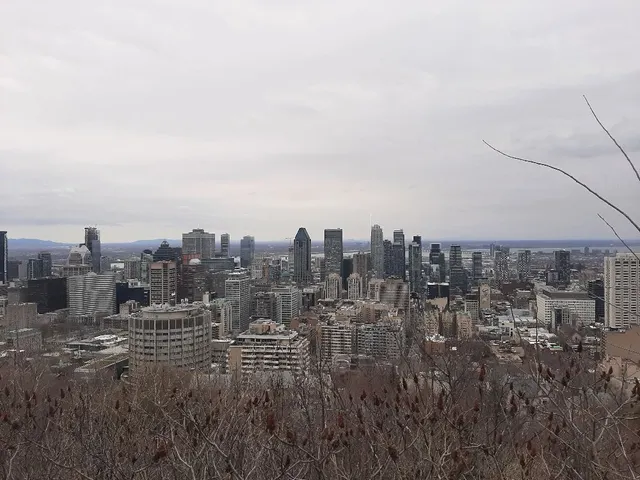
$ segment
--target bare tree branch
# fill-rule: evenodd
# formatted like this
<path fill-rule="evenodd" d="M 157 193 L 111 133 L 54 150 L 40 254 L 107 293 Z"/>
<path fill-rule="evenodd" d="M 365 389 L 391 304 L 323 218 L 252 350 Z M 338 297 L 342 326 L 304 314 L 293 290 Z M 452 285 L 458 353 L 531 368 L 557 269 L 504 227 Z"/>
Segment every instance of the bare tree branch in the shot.
<path fill-rule="evenodd" d="M 640 174 L 628 155 L 621 145 L 617 141 L 599 119 L 585 95 L 583 97 L 591 112 L 595 119 L 599 125 L 617 147 L 624 156 L 633 170 L 639 182 L 640 180 Z"/>
<path fill-rule="evenodd" d="M 625 217 L 634 228 L 640 233 L 640 226 L 623 210 L 596 192 L 583 182 L 578 179 L 574 176 L 562 169 L 549 164 L 544 163 L 511 155 L 500 150 L 483 139 L 483 143 L 496 152 L 508 158 L 522 162 L 539 166 L 553 170 L 562 174 L 569 178 L 579 185 L 581 186 L 594 196 Z"/>
<path fill-rule="evenodd" d="M 627 248 L 631 254 L 633 254 L 638 261 L 640 261 L 640 259 L 636 253 L 636 252 L 632 250 L 628 244 L 621 238 L 615 229 L 602 215 L 598 214 L 598 216 L 611 230 L 618 239 Z"/>

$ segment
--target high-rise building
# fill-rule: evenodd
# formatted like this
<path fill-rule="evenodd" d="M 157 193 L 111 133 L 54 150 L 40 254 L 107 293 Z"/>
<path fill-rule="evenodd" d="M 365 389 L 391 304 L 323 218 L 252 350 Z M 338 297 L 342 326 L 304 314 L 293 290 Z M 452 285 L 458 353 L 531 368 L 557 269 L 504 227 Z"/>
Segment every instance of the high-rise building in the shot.
<path fill-rule="evenodd" d="M 92 264 L 92 268 L 95 273 L 101 273 L 101 251 L 100 232 L 97 228 L 93 227 L 85 227 L 85 236 L 84 244 L 88 249 L 91 253 Z"/>
<path fill-rule="evenodd" d="M 357 273 L 352 273 L 347 280 L 347 294 L 349 300 L 356 300 L 364 298 L 364 294 L 363 281 L 361 276 Z"/>
<path fill-rule="evenodd" d="M 40 314 L 48 313 L 57 310 L 65 309 L 68 305 L 67 300 L 67 278 L 63 277 L 51 277 L 38 279 L 28 281 L 27 288 L 27 302 L 37 304 L 37 312 Z"/>
<path fill-rule="evenodd" d="M 374 278 L 384 278 L 384 241 L 382 228 L 377 224 L 372 226 L 371 231 L 371 244 L 370 248 L 371 252 L 371 259 L 373 274 Z"/>
<path fill-rule="evenodd" d="M 483 260 L 481 251 L 477 251 L 472 253 L 472 271 L 471 273 L 474 283 L 478 284 L 477 283 L 483 276 Z"/>
<path fill-rule="evenodd" d="M 431 243 L 430 246 L 429 258 L 430 274 L 430 281 L 437 283 L 444 283 L 446 279 L 446 261 L 444 252 L 441 249 L 441 243 Z"/>
<path fill-rule="evenodd" d="M 338 274 L 332 273 L 328 277 L 325 283 L 326 298 L 333 299 L 340 299 L 342 296 L 342 282 L 340 277 Z"/>
<path fill-rule="evenodd" d="M 123 261 L 123 267 L 124 279 L 128 280 L 131 279 L 140 279 L 141 269 L 141 260 L 136 257 L 129 259 Z"/>
<path fill-rule="evenodd" d="M 130 370 L 133 376 L 140 375 L 148 368 L 156 366 L 168 366 L 182 368 L 190 370 L 208 370 L 211 364 L 212 320 L 210 311 L 199 305 L 187 304 L 181 304 L 174 306 L 170 306 L 166 305 L 153 305 L 133 314 L 129 324 L 129 362 Z"/>
<path fill-rule="evenodd" d="M 555 269 L 558 274 L 558 283 L 565 286 L 569 285 L 571 281 L 571 272 L 570 251 L 566 250 L 560 250 L 554 252 L 555 262 Z"/>
<path fill-rule="evenodd" d="M 162 241 L 159 247 L 153 254 L 153 262 L 164 261 L 172 261 L 178 264 L 181 262 L 182 254 L 182 249 L 179 247 L 171 247 L 166 240 Z"/>
<path fill-rule="evenodd" d="M 450 279 L 450 286 L 451 290 L 459 294 L 465 294 L 467 290 L 466 279 L 466 273 L 463 266 L 462 255 L 462 250 L 460 245 L 451 245 L 449 253 Z"/>
<path fill-rule="evenodd" d="M 52 265 L 53 267 L 51 252 L 39 252 L 37 258 L 42 261 L 42 277 L 48 277 L 52 276 Z"/>
<path fill-rule="evenodd" d="M 422 262 L 422 255 L 421 236 L 414 236 L 412 242 L 409 246 L 409 275 L 410 291 L 413 293 L 422 293 L 423 289 Z"/>
<path fill-rule="evenodd" d="M 589 281 L 587 290 L 589 294 L 589 297 L 595 300 L 596 318 L 597 322 L 603 322 L 605 317 L 605 288 L 603 279 L 596 279 L 598 280 Z"/>
<path fill-rule="evenodd" d="M 354 272 L 353 267 L 353 257 L 343 258 L 342 267 L 343 290 L 347 290 L 348 286 L 347 280 L 350 275 Z"/>
<path fill-rule="evenodd" d="M 324 229 L 324 247 L 325 269 L 325 273 L 327 276 L 333 273 L 337 274 L 343 279 L 342 263 L 343 259 L 343 230 L 338 228 L 336 229 Z"/>
<path fill-rule="evenodd" d="M 229 257 L 230 253 L 230 235 L 227 233 L 223 233 L 221 236 L 221 256 L 224 257 Z"/>
<path fill-rule="evenodd" d="M 604 272 L 605 326 L 612 328 L 627 328 L 632 325 L 640 325 L 640 261 L 636 255 L 629 253 L 619 253 L 615 256 L 605 257 Z"/>
<path fill-rule="evenodd" d="M 76 319 L 94 318 L 98 314 L 110 315 L 115 313 L 116 309 L 115 286 L 116 282 L 115 273 L 111 272 L 100 274 L 92 272 L 86 275 L 76 276 L 67 278 L 68 299 L 69 317 Z"/>
<path fill-rule="evenodd" d="M 46 275 L 44 275 L 43 260 L 41 259 L 29 259 L 27 265 L 27 280 L 42 278 Z"/>
<path fill-rule="evenodd" d="M 362 279 L 363 285 L 363 292 L 367 292 L 368 286 L 369 259 L 370 258 L 367 254 L 362 252 L 358 252 L 353 255 L 353 273 L 359 274 Z"/>
<path fill-rule="evenodd" d="M 187 255 L 194 255 L 201 259 L 210 259 L 215 257 L 215 234 L 204 231 L 204 229 L 194 229 L 190 232 L 182 234 L 182 254 Z"/>
<path fill-rule="evenodd" d="M 240 244 L 240 263 L 242 268 L 249 268 L 253 261 L 255 253 L 255 237 L 246 235 L 242 238 Z"/>
<path fill-rule="evenodd" d="M 150 272 L 150 266 L 154 261 L 152 250 L 146 249 L 140 254 L 140 271 L 138 277 L 140 281 L 147 283 L 151 280 L 149 278 Z"/>
<path fill-rule="evenodd" d="M 299 315 L 302 307 L 302 291 L 298 288 L 290 284 L 289 286 L 273 287 L 272 292 L 276 293 L 281 298 L 282 306 L 282 323 L 288 327 L 290 324 L 292 319 Z"/>
<path fill-rule="evenodd" d="M 403 230 L 395 230 L 393 233 L 393 244 L 391 248 L 390 275 L 406 280 L 406 249 L 405 238 Z"/>
<path fill-rule="evenodd" d="M 517 271 L 519 280 L 523 281 L 527 280 L 531 278 L 531 250 L 522 250 L 518 252 L 517 261 Z"/>
<path fill-rule="evenodd" d="M 251 313 L 251 296 L 250 279 L 248 273 L 243 271 L 229 272 L 225 284 L 225 299 L 231 303 L 232 311 L 231 327 L 234 334 L 237 334 L 247 329 L 250 321 Z"/>
<path fill-rule="evenodd" d="M 384 239 L 383 243 L 384 261 L 384 278 L 391 276 L 392 266 L 392 257 L 393 253 L 392 251 L 393 243 L 389 240 Z"/>
<path fill-rule="evenodd" d="M 152 262 L 149 267 L 150 291 L 150 305 L 162 305 L 164 304 L 175 305 L 177 293 L 177 266 L 175 261 L 164 261 Z"/>
<path fill-rule="evenodd" d="M 275 292 L 257 292 L 253 295 L 252 304 L 252 316 L 258 318 L 266 318 L 274 321 L 277 323 L 282 323 L 282 296 Z"/>
<path fill-rule="evenodd" d="M 499 249 L 501 250 L 496 249 L 494 253 L 494 268 L 495 276 L 496 280 L 499 284 L 508 283 L 510 279 L 509 264 L 509 259 L 508 254 L 505 250 Z"/>
<path fill-rule="evenodd" d="M 8 242 L 7 231 L 0 231 L 0 283 L 8 283 L 9 280 L 8 275 Z"/>
<path fill-rule="evenodd" d="M 294 262 L 293 281 L 298 284 L 304 285 L 310 283 L 313 279 L 311 267 L 311 240 L 309 235 L 304 227 L 300 227 L 294 239 Z"/>
<path fill-rule="evenodd" d="M 179 285 L 178 300 L 181 302 L 185 300 L 190 303 L 202 301 L 204 293 L 207 291 L 207 274 L 205 266 L 200 259 L 194 258 L 181 265 L 181 281 Z"/>

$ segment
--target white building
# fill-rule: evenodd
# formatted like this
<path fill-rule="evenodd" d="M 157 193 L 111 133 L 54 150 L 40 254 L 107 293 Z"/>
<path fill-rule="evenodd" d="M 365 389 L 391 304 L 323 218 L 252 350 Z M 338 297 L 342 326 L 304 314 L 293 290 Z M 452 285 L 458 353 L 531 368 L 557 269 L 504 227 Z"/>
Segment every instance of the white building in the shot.
<path fill-rule="evenodd" d="M 363 284 L 363 280 L 359 273 L 352 273 L 347 280 L 347 284 L 348 300 L 356 300 L 364 298 Z"/>
<path fill-rule="evenodd" d="M 88 318 L 92 318 L 99 314 L 111 315 L 115 313 L 116 305 L 115 287 L 116 281 L 116 275 L 112 272 L 101 274 L 97 274 L 92 272 L 82 276 L 73 276 L 68 278 L 67 283 L 67 292 L 69 313 L 69 317 L 77 319 L 83 317 Z"/>
<path fill-rule="evenodd" d="M 588 292 L 559 291 L 548 287 L 543 289 L 536 295 L 537 307 L 537 315 L 538 321 L 545 325 L 555 325 L 556 315 L 556 311 L 561 311 L 568 310 L 574 317 L 577 323 L 587 325 L 595 322 L 595 300 L 589 297 Z"/>
<path fill-rule="evenodd" d="M 185 255 L 198 255 L 200 259 L 210 259 L 215 257 L 215 234 L 206 232 L 202 229 L 193 229 L 192 232 L 182 234 L 182 253 Z"/>
<path fill-rule="evenodd" d="M 331 362 L 335 355 L 351 355 L 352 351 L 352 333 L 355 327 L 347 322 L 337 322 L 332 322 L 319 325 L 320 341 L 320 349 L 322 358 L 324 362 Z"/>
<path fill-rule="evenodd" d="M 205 309 L 202 305 L 192 304 L 180 304 L 173 307 L 165 304 L 148 307 L 139 312 L 132 315 L 129 324 L 129 337 L 130 369 L 133 375 L 150 366 L 163 365 L 193 369 L 206 370 L 211 366 L 211 312 Z"/>
<path fill-rule="evenodd" d="M 251 303 L 250 280 L 248 273 L 245 271 L 238 271 L 236 272 L 230 272 L 225 282 L 225 298 L 231 303 L 232 313 L 232 317 L 231 326 L 233 334 L 239 333 L 247 329 L 249 325 L 251 313 Z"/>
<path fill-rule="evenodd" d="M 172 261 L 160 261 L 149 264 L 150 298 L 150 305 L 175 304 L 177 292 L 177 270 L 176 263 Z"/>
<path fill-rule="evenodd" d="M 247 331 L 239 335 L 230 345 L 228 351 L 228 367 L 230 372 L 237 375 L 253 373 L 263 371 L 284 371 L 302 373 L 308 369 L 309 363 L 309 340 L 302 337 L 295 331 L 285 329 L 283 325 L 278 325 L 275 321 L 260 319 L 251 323 Z"/>
<path fill-rule="evenodd" d="M 299 315 L 302 307 L 302 291 L 298 288 L 294 286 L 285 286 L 281 287 L 273 287 L 272 291 L 281 297 L 281 320 L 284 325 L 289 326 L 291 322 L 291 320 Z"/>
<path fill-rule="evenodd" d="M 604 267 L 605 325 L 611 328 L 627 328 L 632 325 L 640 324 L 640 259 L 631 253 L 619 253 L 614 257 L 606 257 Z"/>
<path fill-rule="evenodd" d="M 339 274 L 331 273 L 328 277 L 325 283 L 325 290 L 327 299 L 340 299 L 342 295 L 342 280 Z"/>

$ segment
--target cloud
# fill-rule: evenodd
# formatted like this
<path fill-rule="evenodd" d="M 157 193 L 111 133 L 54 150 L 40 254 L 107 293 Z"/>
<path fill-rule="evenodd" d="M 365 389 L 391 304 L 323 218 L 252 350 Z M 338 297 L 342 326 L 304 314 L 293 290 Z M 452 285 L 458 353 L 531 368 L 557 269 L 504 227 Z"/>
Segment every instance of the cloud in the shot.
<path fill-rule="evenodd" d="M 498 157 L 481 144 L 483 138 L 510 152 L 554 163 L 575 172 L 638 217 L 637 187 L 626 164 L 594 121 L 580 96 L 587 94 L 602 120 L 633 155 L 639 150 L 640 63 L 636 54 L 640 34 L 634 22 L 640 13 L 638 2 L 618 0 L 603 5 L 596 2 L 423 1 L 409 0 L 393 7 L 381 0 L 342 2 L 335 0 L 218 1 L 117 0 L 91 7 L 79 0 L 64 0 L 49 4 L 25 0 L 0 4 L 0 131 L 1 225 L 12 237 L 31 236 L 74 242 L 85 224 L 99 224 L 106 241 L 172 237 L 197 226 L 213 231 L 275 239 L 289 237 L 303 224 L 314 238 L 320 238 L 323 228 L 341 226 L 348 238 L 367 238 L 370 215 L 390 233 L 395 227 L 431 240 L 446 238 L 529 238 L 610 236 L 594 213 L 608 211 L 563 177 Z M 618 217 L 611 216 L 623 235 L 632 233 Z"/>

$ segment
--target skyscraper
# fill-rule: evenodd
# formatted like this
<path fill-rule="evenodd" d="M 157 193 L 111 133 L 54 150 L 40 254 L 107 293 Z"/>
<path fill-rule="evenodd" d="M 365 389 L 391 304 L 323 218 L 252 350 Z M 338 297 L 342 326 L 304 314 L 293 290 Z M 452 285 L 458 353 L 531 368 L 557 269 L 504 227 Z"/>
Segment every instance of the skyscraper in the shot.
<path fill-rule="evenodd" d="M 252 263 L 254 258 L 255 252 L 255 237 L 246 235 L 242 238 L 240 244 L 240 262 L 242 268 L 248 268 Z"/>
<path fill-rule="evenodd" d="M 465 294 L 467 289 L 466 282 L 466 276 L 463 265 L 462 258 L 462 251 L 460 245 L 451 245 L 449 253 L 450 277 L 450 286 L 451 290 L 460 294 Z"/>
<path fill-rule="evenodd" d="M 598 280 L 589 281 L 587 290 L 590 298 L 595 299 L 596 320 L 599 322 L 603 322 L 605 315 L 606 306 L 605 303 L 605 294 L 604 279 L 596 279 Z"/>
<path fill-rule="evenodd" d="M 230 235 L 227 233 L 223 233 L 221 236 L 221 256 L 224 257 L 229 257 L 230 249 Z"/>
<path fill-rule="evenodd" d="M 554 252 L 555 260 L 555 268 L 558 274 L 558 283 L 565 286 L 569 285 L 571 280 L 570 252 L 566 250 L 560 250 Z"/>
<path fill-rule="evenodd" d="M 522 250 L 518 252 L 517 261 L 517 269 L 518 277 L 520 281 L 525 281 L 531 277 L 531 250 Z"/>
<path fill-rule="evenodd" d="M 444 252 L 442 252 L 440 243 L 431 243 L 429 255 L 430 273 L 430 281 L 437 283 L 443 283 L 446 279 L 446 261 Z"/>
<path fill-rule="evenodd" d="M 482 251 L 477 251 L 472 253 L 472 275 L 473 281 L 477 284 L 478 280 L 483 279 L 483 270 Z"/>
<path fill-rule="evenodd" d="M 38 259 L 42 261 L 42 277 L 48 277 L 52 276 L 52 257 L 50 252 L 40 252 L 38 255 Z"/>
<path fill-rule="evenodd" d="M 311 240 L 309 235 L 304 227 L 300 227 L 294 238 L 294 259 L 293 280 L 295 283 L 304 285 L 310 283 L 313 279 L 311 267 Z"/>
<path fill-rule="evenodd" d="M 353 255 L 353 273 L 359 274 L 362 280 L 363 284 L 363 292 L 367 292 L 368 284 L 369 258 L 367 254 L 362 252 L 358 252 Z"/>
<path fill-rule="evenodd" d="M 27 265 L 27 279 L 30 280 L 42 278 L 44 277 L 43 272 L 43 259 L 29 259 Z"/>
<path fill-rule="evenodd" d="M 150 301 L 151 305 L 158 304 L 175 304 L 177 293 L 177 266 L 175 262 L 166 260 L 153 263 L 149 265 L 150 293 Z"/>
<path fill-rule="evenodd" d="M 331 299 L 340 299 L 342 291 L 342 282 L 340 276 L 337 274 L 333 273 L 328 275 L 325 285 L 326 298 Z"/>
<path fill-rule="evenodd" d="M 325 269 L 325 275 L 328 276 L 333 273 L 337 274 L 342 278 L 344 278 L 342 269 L 343 253 L 343 234 L 342 229 L 324 229 L 324 247 Z"/>
<path fill-rule="evenodd" d="M 394 230 L 393 234 L 392 259 L 391 261 L 392 265 L 391 269 L 392 271 L 392 275 L 406 280 L 406 249 L 405 238 L 403 230 Z"/>
<path fill-rule="evenodd" d="M 351 300 L 357 300 L 365 297 L 364 296 L 363 281 L 361 276 L 357 273 L 353 273 L 348 277 L 347 281 L 348 287 L 347 285 L 348 299 Z"/>
<path fill-rule="evenodd" d="M 501 284 L 509 282 L 510 278 L 508 253 L 504 250 L 500 249 L 501 250 L 496 249 L 494 253 L 494 268 L 495 276 L 497 283 Z"/>
<path fill-rule="evenodd" d="M 389 240 L 384 239 L 383 243 L 384 259 L 384 276 L 385 278 L 392 275 L 392 257 L 393 253 L 392 251 L 393 243 Z"/>
<path fill-rule="evenodd" d="M 375 278 L 384 278 L 384 241 L 382 228 L 377 224 L 372 226 L 371 231 L 371 258 L 373 274 Z"/>
<path fill-rule="evenodd" d="M 0 231 L 0 283 L 7 283 L 9 279 L 8 278 L 8 244 L 7 231 Z"/>
<path fill-rule="evenodd" d="M 293 285 L 287 285 L 289 286 L 273 287 L 272 292 L 276 293 L 281 298 L 282 306 L 282 323 L 287 326 L 289 326 L 292 319 L 298 316 L 302 307 L 302 291 Z"/>
<path fill-rule="evenodd" d="M 251 303 L 250 280 L 249 275 L 245 272 L 230 272 L 225 282 L 225 298 L 231 303 L 232 311 L 232 316 L 231 325 L 234 335 L 246 330 L 250 322 L 251 310 Z"/>
<path fill-rule="evenodd" d="M 162 261 L 173 261 L 177 263 L 175 264 L 181 263 L 182 255 L 182 251 L 181 247 L 171 247 L 166 240 L 162 241 L 159 247 L 153 254 L 153 259 L 155 262 Z"/>
<path fill-rule="evenodd" d="M 85 237 L 84 244 L 88 249 L 91 253 L 92 263 L 92 270 L 96 273 L 101 273 L 101 252 L 100 231 L 95 227 L 85 227 Z"/>
<path fill-rule="evenodd" d="M 630 253 L 619 253 L 615 256 L 605 257 L 604 268 L 605 326 L 611 328 L 628 328 L 632 325 L 640 325 L 640 261 L 638 257 Z"/>
<path fill-rule="evenodd" d="M 413 293 L 422 293 L 422 255 L 421 236 L 414 236 L 412 242 L 409 246 L 409 275 L 410 291 Z"/>
<path fill-rule="evenodd" d="M 214 258 L 215 252 L 215 234 L 213 233 L 206 232 L 202 229 L 194 229 L 190 232 L 182 234 L 182 254 L 192 256 L 194 255 L 201 259 L 209 259 Z"/>

